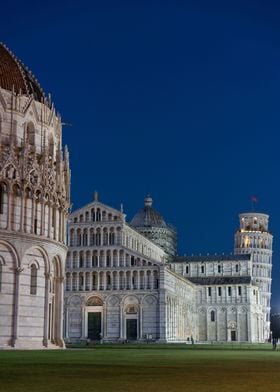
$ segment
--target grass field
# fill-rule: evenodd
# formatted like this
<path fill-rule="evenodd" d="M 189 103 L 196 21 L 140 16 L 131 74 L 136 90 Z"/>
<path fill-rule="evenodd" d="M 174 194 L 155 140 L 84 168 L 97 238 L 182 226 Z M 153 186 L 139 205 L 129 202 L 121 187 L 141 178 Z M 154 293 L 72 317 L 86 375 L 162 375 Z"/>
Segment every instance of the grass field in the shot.
<path fill-rule="evenodd" d="M 118 392 L 130 391 L 141 392 L 205 391 L 209 392 L 244 391 L 280 391 L 280 351 L 273 352 L 270 346 L 205 346 L 173 345 L 162 346 L 148 345 L 134 345 L 113 346 L 102 345 L 87 349 L 73 349 L 53 351 L 0 351 L 0 392 L 20 392 L 24 391 L 33 392 L 79 392 L 88 391 L 101 392 L 105 391 Z"/>

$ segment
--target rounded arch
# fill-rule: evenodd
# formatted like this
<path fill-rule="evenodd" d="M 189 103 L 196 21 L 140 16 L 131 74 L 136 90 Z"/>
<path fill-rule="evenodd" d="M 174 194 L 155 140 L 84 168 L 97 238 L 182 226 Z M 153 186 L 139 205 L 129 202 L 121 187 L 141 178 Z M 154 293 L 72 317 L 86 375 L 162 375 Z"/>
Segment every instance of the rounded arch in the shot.
<path fill-rule="evenodd" d="M 6 264 L 5 260 L 3 256 L 0 256 L 0 264 L 1 266 L 6 265 Z"/>
<path fill-rule="evenodd" d="M 0 252 L 1 250 L 1 245 L 6 247 L 9 250 L 13 257 L 15 265 L 16 268 L 20 267 L 19 258 L 19 257 L 18 253 L 16 249 L 13 245 L 6 241 L 2 240 L 0 240 Z"/>
<path fill-rule="evenodd" d="M 88 306 L 103 306 L 104 302 L 104 300 L 101 296 L 97 295 L 90 295 L 85 298 L 85 305 Z"/>
<path fill-rule="evenodd" d="M 33 250 L 37 250 L 41 255 L 44 261 L 45 271 L 45 273 L 50 273 L 51 271 L 49 258 L 48 254 L 45 250 L 45 249 L 39 246 L 32 246 L 28 248 L 27 248 L 24 253 L 22 260 L 26 260 L 25 259 L 30 251 Z"/>
<path fill-rule="evenodd" d="M 40 266 L 37 260 L 31 260 L 28 264 L 28 268 L 32 269 L 31 268 L 34 264 L 37 270 L 38 269 L 39 271 L 40 267 Z"/>
<path fill-rule="evenodd" d="M 132 304 L 139 305 L 140 303 L 139 298 L 137 296 L 130 294 L 125 295 L 122 299 L 121 302 L 122 305 L 127 305 Z"/>
<path fill-rule="evenodd" d="M 53 271 L 55 277 L 62 278 L 64 275 L 63 264 L 60 256 L 59 255 L 55 255 L 52 259 L 52 263 Z"/>

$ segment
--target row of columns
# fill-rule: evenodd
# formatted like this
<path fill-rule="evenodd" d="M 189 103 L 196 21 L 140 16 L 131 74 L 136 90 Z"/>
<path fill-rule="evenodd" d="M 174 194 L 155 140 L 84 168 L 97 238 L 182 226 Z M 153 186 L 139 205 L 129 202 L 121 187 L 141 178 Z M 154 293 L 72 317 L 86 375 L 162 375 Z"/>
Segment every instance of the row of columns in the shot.
<path fill-rule="evenodd" d="M 26 192 L 20 192 L 14 191 L 12 192 L 6 192 L 3 194 L 2 207 L 2 213 L 0 217 L 0 227 L 4 229 L 17 231 L 30 234 L 40 235 L 64 243 L 66 238 L 66 227 L 65 222 L 66 216 L 66 212 L 62 209 L 58 207 L 54 207 L 51 203 L 45 201 L 41 198 L 34 197 L 29 197 Z"/>
<path fill-rule="evenodd" d="M 74 222 L 77 223 L 78 221 L 81 222 L 91 222 L 89 221 L 96 222 L 107 222 L 116 221 L 118 218 L 118 216 L 114 215 L 103 210 L 100 210 L 100 208 L 93 208 L 89 211 L 87 211 L 83 214 L 82 214 L 78 217 L 74 218 Z"/>
<path fill-rule="evenodd" d="M 166 320 L 166 337 L 167 341 L 175 341 L 184 340 L 184 341 L 188 338 L 190 339 L 192 335 L 191 331 L 192 329 L 189 318 L 187 317 L 188 311 L 187 307 L 183 304 L 179 304 L 176 298 L 171 298 L 171 297 L 167 299 Z M 189 332 L 190 336 L 187 336 Z"/>
<path fill-rule="evenodd" d="M 98 291 L 103 290 L 123 290 L 158 289 L 158 271 L 154 270 L 139 270 L 135 271 L 106 271 L 98 272 L 100 271 L 73 273 L 66 273 L 66 291 L 90 291 L 94 290 Z"/>
<path fill-rule="evenodd" d="M 128 266 L 126 267 L 137 266 L 139 267 L 147 265 L 149 263 L 145 260 L 127 253 L 122 250 L 113 250 L 109 249 L 107 250 L 97 250 L 79 251 L 81 252 L 73 251 L 69 251 L 67 256 L 66 267 L 68 269 L 82 268 L 103 267 L 121 267 Z"/>
<path fill-rule="evenodd" d="M 69 231 L 70 246 L 102 246 L 118 244 L 121 245 L 122 241 L 121 231 L 120 227 L 116 228 L 117 227 L 111 227 L 110 229 L 104 228 L 103 229 L 99 228 L 92 228 L 88 229 L 88 228 L 83 229 L 77 228 L 71 228 Z"/>

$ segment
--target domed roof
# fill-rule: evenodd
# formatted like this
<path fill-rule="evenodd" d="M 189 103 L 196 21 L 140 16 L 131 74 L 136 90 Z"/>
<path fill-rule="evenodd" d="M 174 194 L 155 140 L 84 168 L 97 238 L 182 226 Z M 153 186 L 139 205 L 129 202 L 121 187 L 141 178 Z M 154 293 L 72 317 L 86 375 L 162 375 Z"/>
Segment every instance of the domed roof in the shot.
<path fill-rule="evenodd" d="M 160 213 L 155 210 L 152 206 L 153 201 L 151 197 L 148 195 L 144 200 L 144 208 L 139 211 L 133 218 L 131 222 L 131 225 L 135 227 L 162 227 L 166 228 L 168 226 L 167 225 L 164 220 Z"/>
<path fill-rule="evenodd" d="M 15 57 L 12 53 L 4 44 L 0 42 L 0 87 L 10 91 L 14 91 L 18 94 L 20 93 L 26 95 L 33 95 L 34 99 L 41 102 L 45 95 L 43 91 L 38 82 L 32 73 L 24 66 L 22 62 Z"/>

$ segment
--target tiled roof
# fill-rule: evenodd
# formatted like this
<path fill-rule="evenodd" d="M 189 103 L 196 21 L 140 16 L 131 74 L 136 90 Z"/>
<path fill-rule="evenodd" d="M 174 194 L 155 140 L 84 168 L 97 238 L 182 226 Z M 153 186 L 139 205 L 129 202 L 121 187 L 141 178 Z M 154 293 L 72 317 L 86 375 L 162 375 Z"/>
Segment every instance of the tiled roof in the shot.
<path fill-rule="evenodd" d="M 192 256 L 179 256 L 174 259 L 174 262 L 203 262 L 224 261 L 233 261 L 250 260 L 250 254 L 237 254 L 235 255 L 208 255 L 204 256 L 200 255 Z"/>
<path fill-rule="evenodd" d="M 20 92 L 25 95 L 33 95 L 35 100 L 40 101 L 44 98 L 44 93 L 38 82 L 29 70 L 25 67 L 21 61 L 16 58 L 13 54 L 4 44 L 0 43 L 0 87 L 7 90 L 11 91 L 15 91 L 18 95 Z"/>

